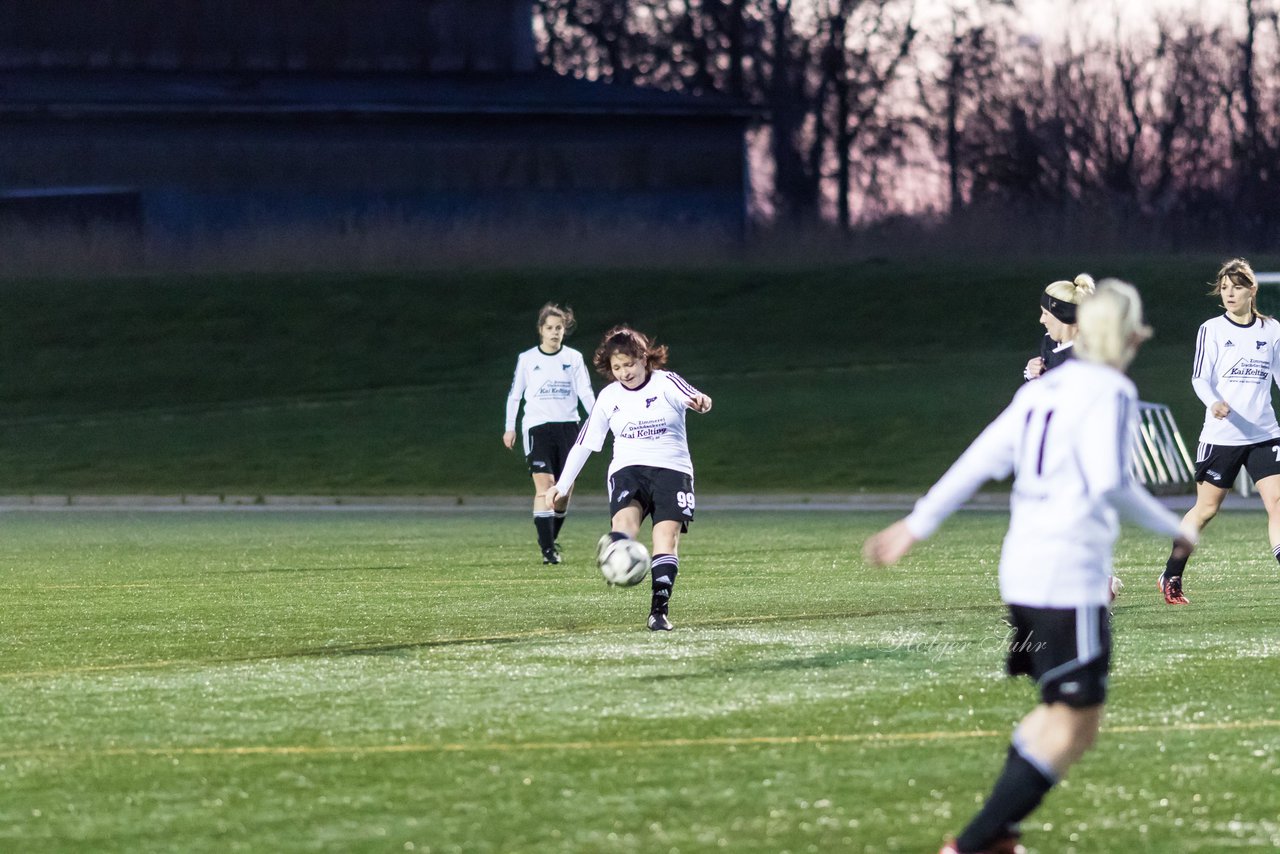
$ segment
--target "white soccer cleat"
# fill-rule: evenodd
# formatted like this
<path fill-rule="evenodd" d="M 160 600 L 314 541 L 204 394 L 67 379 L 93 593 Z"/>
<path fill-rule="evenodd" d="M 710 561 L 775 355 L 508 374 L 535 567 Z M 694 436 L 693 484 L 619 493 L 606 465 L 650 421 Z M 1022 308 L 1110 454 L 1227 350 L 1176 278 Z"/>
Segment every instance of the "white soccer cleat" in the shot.
<path fill-rule="evenodd" d="M 1124 585 L 1123 581 L 1116 576 L 1113 575 L 1109 580 L 1109 591 L 1110 601 L 1113 602 L 1117 599 L 1120 591 Z"/>

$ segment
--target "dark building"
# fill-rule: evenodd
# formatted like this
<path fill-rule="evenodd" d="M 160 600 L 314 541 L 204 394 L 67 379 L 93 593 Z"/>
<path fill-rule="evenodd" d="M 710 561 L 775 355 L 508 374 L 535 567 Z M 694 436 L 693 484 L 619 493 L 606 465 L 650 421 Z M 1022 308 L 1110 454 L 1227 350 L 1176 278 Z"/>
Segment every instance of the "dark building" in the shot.
<path fill-rule="evenodd" d="M 0 0 L 0 219 L 82 228 L 90 220 L 113 221 L 157 239 L 302 223 L 351 226 L 382 220 L 505 226 L 590 223 L 593 228 L 647 226 L 741 234 L 745 224 L 745 110 L 737 103 L 566 78 L 540 67 L 535 53 L 531 0 L 190 0 L 39 0 Z"/>

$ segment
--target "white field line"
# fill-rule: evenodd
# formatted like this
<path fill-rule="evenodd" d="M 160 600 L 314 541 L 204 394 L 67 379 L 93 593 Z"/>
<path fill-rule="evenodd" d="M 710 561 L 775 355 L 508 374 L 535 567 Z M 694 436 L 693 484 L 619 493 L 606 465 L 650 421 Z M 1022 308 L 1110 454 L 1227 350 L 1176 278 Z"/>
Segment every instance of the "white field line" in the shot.
<path fill-rule="evenodd" d="M 35 512 L 322 512 L 455 514 L 529 511 L 531 496 L 420 496 L 232 495 L 181 494 L 177 495 L 0 495 L 0 513 Z M 792 495 L 782 494 L 699 496 L 699 507 L 707 512 L 738 511 L 791 512 L 907 512 L 913 507 L 918 495 L 897 493 L 875 494 L 837 494 Z M 1007 512 L 1009 496 L 1001 493 L 979 493 L 963 506 L 963 510 Z M 1263 510 L 1260 500 L 1232 493 L 1225 499 L 1222 510 Z M 575 496 L 574 509 L 589 512 L 602 510 L 608 506 L 599 496 Z M 1194 502 L 1194 497 L 1178 495 L 1159 498 L 1167 508 L 1184 513 Z"/>

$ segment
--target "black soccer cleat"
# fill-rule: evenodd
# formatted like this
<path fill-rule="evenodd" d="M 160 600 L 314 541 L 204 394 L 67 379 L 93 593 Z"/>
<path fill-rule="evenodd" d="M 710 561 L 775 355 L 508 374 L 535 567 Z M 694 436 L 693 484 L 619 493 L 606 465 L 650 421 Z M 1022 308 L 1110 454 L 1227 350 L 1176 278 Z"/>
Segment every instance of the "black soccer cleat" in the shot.
<path fill-rule="evenodd" d="M 660 612 L 652 612 L 648 618 L 647 625 L 650 631 L 672 631 L 674 627 L 666 613 Z"/>
<path fill-rule="evenodd" d="M 561 563 L 561 557 L 558 551 L 554 548 L 542 549 L 543 563 L 545 565 L 557 565 Z"/>

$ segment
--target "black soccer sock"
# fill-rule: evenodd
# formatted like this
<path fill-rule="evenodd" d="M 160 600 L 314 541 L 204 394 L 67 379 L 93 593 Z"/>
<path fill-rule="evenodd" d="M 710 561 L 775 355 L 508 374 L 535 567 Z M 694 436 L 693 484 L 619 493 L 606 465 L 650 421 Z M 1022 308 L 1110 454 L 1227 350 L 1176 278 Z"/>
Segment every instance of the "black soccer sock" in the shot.
<path fill-rule="evenodd" d="M 540 549 L 544 552 L 554 547 L 554 535 L 553 531 L 554 521 L 552 511 L 535 511 L 532 516 L 537 534 L 537 538 Z"/>
<path fill-rule="evenodd" d="M 1044 797 L 1057 781 L 1055 776 L 1030 761 L 1012 745 L 1006 763 L 986 803 L 957 839 L 956 846 L 960 852 L 979 852 L 987 849 L 991 843 L 1005 835 L 1040 804 Z"/>
<path fill-rule="evenodd" d="M 653 556 L 651 567 L 651 580 L 652 588 L 651 613 L 667 613 L 670 598 L 679 566 L 678 556 L 671 554 L 659 554 Z"/>
<path fill-rule="evenodd" d="M 1167 561 L 1166 566 L 1162 577 L 1167 579 L 1183 575 L 1189 556 L 1177 557 L 1172 552 Z"/>
<path fill-rule="evenodd" d="M 560 532 L 563 526 L 567 514 L 567 510 L 565 511 L 554 511 L 553 540 L 558 540 Z"/>

